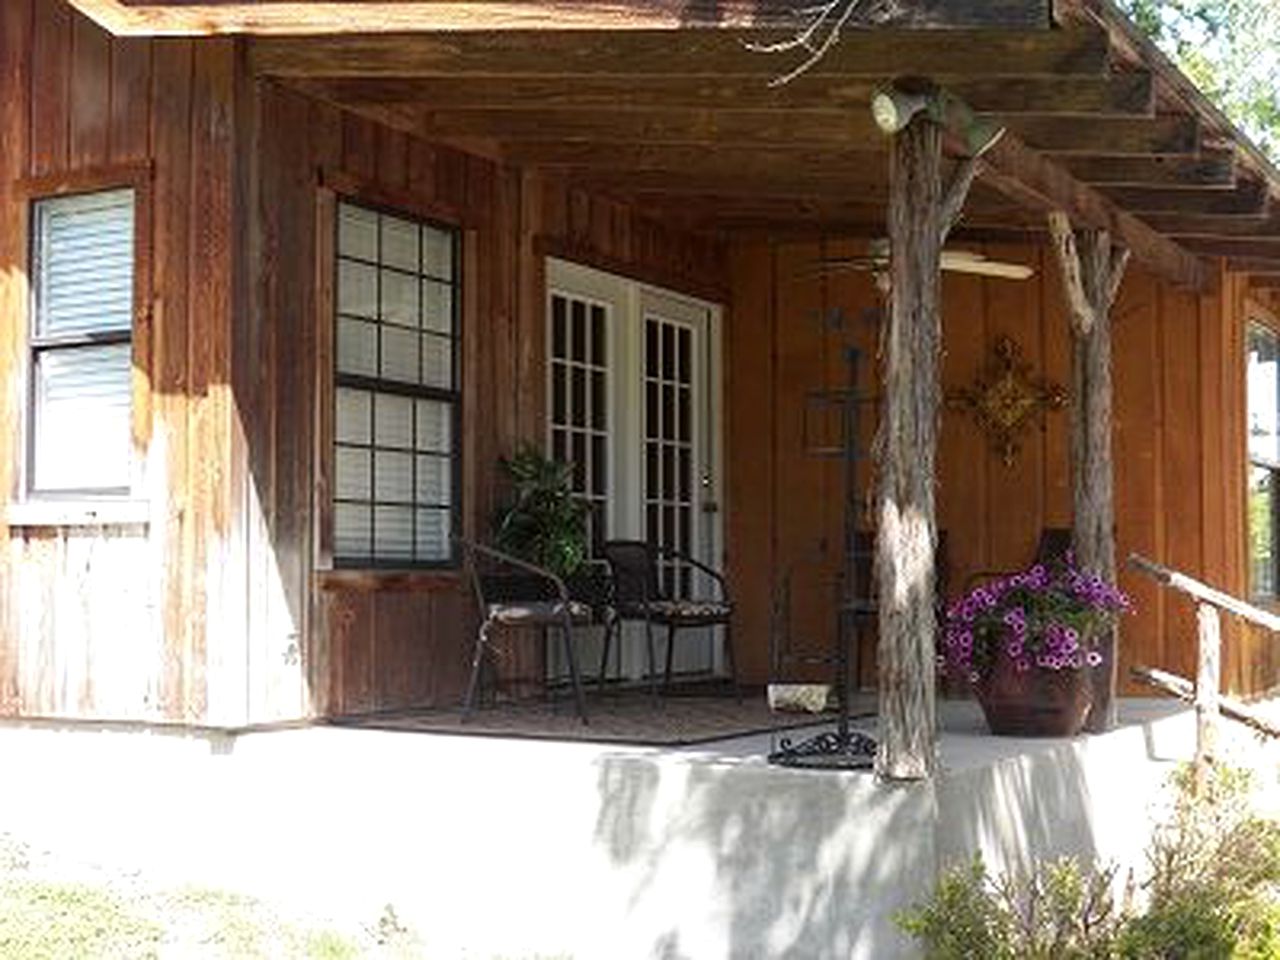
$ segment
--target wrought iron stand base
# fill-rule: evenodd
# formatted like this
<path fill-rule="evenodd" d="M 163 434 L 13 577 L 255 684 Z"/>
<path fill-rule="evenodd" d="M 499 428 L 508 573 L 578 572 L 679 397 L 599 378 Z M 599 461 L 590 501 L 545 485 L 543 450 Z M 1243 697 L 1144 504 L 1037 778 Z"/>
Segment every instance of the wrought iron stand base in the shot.
<path fill-rule="evenodd" d="M 779 749 L 769 754 L 768 763 L 789 767 L 815 769 L 855 770 L 868 769 L 873 766 L 877 747 L 876 741 L 868 735 L 855 731 L 827 731 L 796 744 L 788 738 L 781 738 Z"/>

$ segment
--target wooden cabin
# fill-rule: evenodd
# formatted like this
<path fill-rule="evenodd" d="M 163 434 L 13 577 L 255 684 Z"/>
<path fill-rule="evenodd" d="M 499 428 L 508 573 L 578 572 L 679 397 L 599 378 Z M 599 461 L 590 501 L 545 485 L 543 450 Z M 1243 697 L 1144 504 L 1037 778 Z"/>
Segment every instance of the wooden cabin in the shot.
<path fill-rule="evenodd" d="M 1138 552 L 1258 603 L 1280 599 L 1280 300 L 1280 222 L 1269 211 L 1280 173 L 1104 0 L 910 3 L 897 20 L 852 24 L 802 76 L 771 86 L 805 57 L 757 52 L 746 44 L 793 36 L 805 23 L 788 0 L 681 3 L 136 3 L 131 0 L 0 0 L 0 715 L 241 725 L 459 703 L 476 619 L 450 536 L 485 537 L 502 493 L 498 458 L 532 442 L 577 465 L 577 484 L 607 532 L 686 546 L 729 572 L 744 680 L 766 683 L 773 604 L 786 574 L 804 562 L 837 568 L 846 507 L 840 462 L 812 455 L 828 426 L 812 398 L 847 385 L 849 347 L 861 351 L 860 384 L 875 392 L 885 307 L 872 272 L 833 267 L 871 255 L 886 232 L 889 145 L 868 108 L 873 91 L 896 78 L 926 76 L 1006 135 L 984 158 L 948 247 L 1033 269 L 1026 281 L 944 272 L 937 528 L 947 533 L 951 592 L 976 572 L 1025 566 L 1044 530 L 1072 525 L 1069 414 L 1047 401 L 1011 439 L 996 443 L 964 403 L 1004 369 L 1033 397 L 1073 387 L 1069 307 L 1046 231 L 1046 212 L 1064 211 L 1079 228 L 1105 229 L 1133 258 L 1113 311 L 1116 555 Z M 1119 675 L 1142 663 L 1189 676 L 1195 659 L 1193 607 L 1124 571 L 1138 613 L 1122 626 Z M 1276 644 L 1230 627 L 1225 684 L 1243 695 L 1263 695 L 1280 683 Z M 690 674 L 722 669 L 712 647 L 680 664 Z M 806 628 L 821 636 L 832 619 L 812 600 Z M 946 169 L 963 166 L 950 141 Z"/>

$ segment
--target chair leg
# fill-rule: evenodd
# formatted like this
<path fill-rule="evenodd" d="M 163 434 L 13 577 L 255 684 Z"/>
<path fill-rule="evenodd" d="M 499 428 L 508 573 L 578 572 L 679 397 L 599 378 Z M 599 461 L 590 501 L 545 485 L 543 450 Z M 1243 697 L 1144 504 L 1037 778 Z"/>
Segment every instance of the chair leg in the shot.
<path fill-rule="evenodd" d="M 653 627 L 652 621 L 646 617 L 645 624 L 651 697 L 656 705 L 658 701 L 657 670 L 654 646 Z"/>
<path fill-rule="evenodd" d="M 667 648 L 665 661 L 663 694 L 669 694 L 672 677 L 674 644 L 677 627 L 674 623 L 668 623 L 667 628 Z"/>
<path fill-rule="evenodd" d="M 577 711 L 581 720 L 584 725 L 588 724 L 588 719 L 573 638 L 572 625 L 571 621 L 566 618 L 561 628 L 564 639 L 565 651 L 568 662 Z"/>
<path fill-rule="evenodd" d="M 610 618 L 604 631 L 603 646 L 597 682 L 598 691 L 603 693 L 607 674 L 609 652 L 614 629 L 617 622 L 616 618 Z"/>
<path fill-rule="evenodd" d="M 724 638 L 724 652 L 728 664 L 736 702 L 742 704 L 743 698 L 737 670 L 732 627 L 731 623 L 727 622 L 723 625 L 725 629 Z"/>
<path fill-rule="evenodd" d="M 470 677 L 464 705 L 462 719 L 464 723 L 468 719 L 472 711 L 484 654 L 488 645 L 488 638 L 491 625 L 490 621 L 486 620 L 479 629 L 473 655 Z"/>

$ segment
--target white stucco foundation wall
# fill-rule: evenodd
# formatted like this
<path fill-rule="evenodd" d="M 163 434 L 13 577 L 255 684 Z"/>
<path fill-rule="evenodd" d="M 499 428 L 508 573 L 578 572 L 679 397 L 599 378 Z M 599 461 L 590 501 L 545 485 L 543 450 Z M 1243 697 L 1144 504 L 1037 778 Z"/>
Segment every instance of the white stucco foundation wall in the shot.
<path fill-rule="evenodd" d="M 1069 852 L 1138 864 L 1149 831 L 1148 810 L 1176 761 L 1191 755 L 1193 716 L 1166 704 L 1127 703 L 1124 727 L 1109 735 L 1072 741 L 1012 741 L 983 736 L 971 705 L 945 704 L 944 773 L 933 783 L 908 787 L 879 787 L 866 775 L 790 771 L 769 767 L 759 759 L 768 739 L 736 742 L 721 749 L 666 750 L 322 728 L 231 737 L 14 724 L 0 726 L 0 833 L 80 862 L 138 871 L 155 882 L 204 885 L 244 892 L 335 919 L 373 923 L 387 903 L 424 937 L 433 957 L 693 958 L 889 958 L 914 955 L 890 918 L 928 889 L 939 866 L 981 852 L 997 868 Z"/>

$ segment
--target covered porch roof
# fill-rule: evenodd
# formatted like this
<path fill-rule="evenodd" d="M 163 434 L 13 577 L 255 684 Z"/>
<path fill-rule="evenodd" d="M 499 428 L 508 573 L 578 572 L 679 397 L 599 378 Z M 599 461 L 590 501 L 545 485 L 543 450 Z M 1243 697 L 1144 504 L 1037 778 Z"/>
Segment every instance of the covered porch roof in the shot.
<path fill-rule="evenodd" d="M 791 0 L 739 0 L 713 3 L 629 2 L 140 3 L 129 0 L 75 0 L 78 7 L 118 33 L 250 34 L 249 55 L 255 72 L 404 131 L 636 202 L 689 229 L 881 236 L 887 195 L 887 141 L 875 127 L 868 105 L 874 90 L 896 77 L 926 75 L 1009 132 L 986 156 L 955 240 L 1039 240 L 1046 210 L 1064 210 L 1078 226 L 1106 229 L 1149 269 L 1182 286 L 1202 289 L 1210 277 L 1203 258 L 1220 256 L 1235 270 L 1280 277 L 1280 220 L 1270 212 L 1280 173 L 1108 0 L 1074 0 L 965 4 L 916 0 L 888 19 L 875 4 L 810 70 L 785 85 L 769 86 L 805 56 L 756 53 L 746 43 L 792 36 L 803 22 Z"/>

